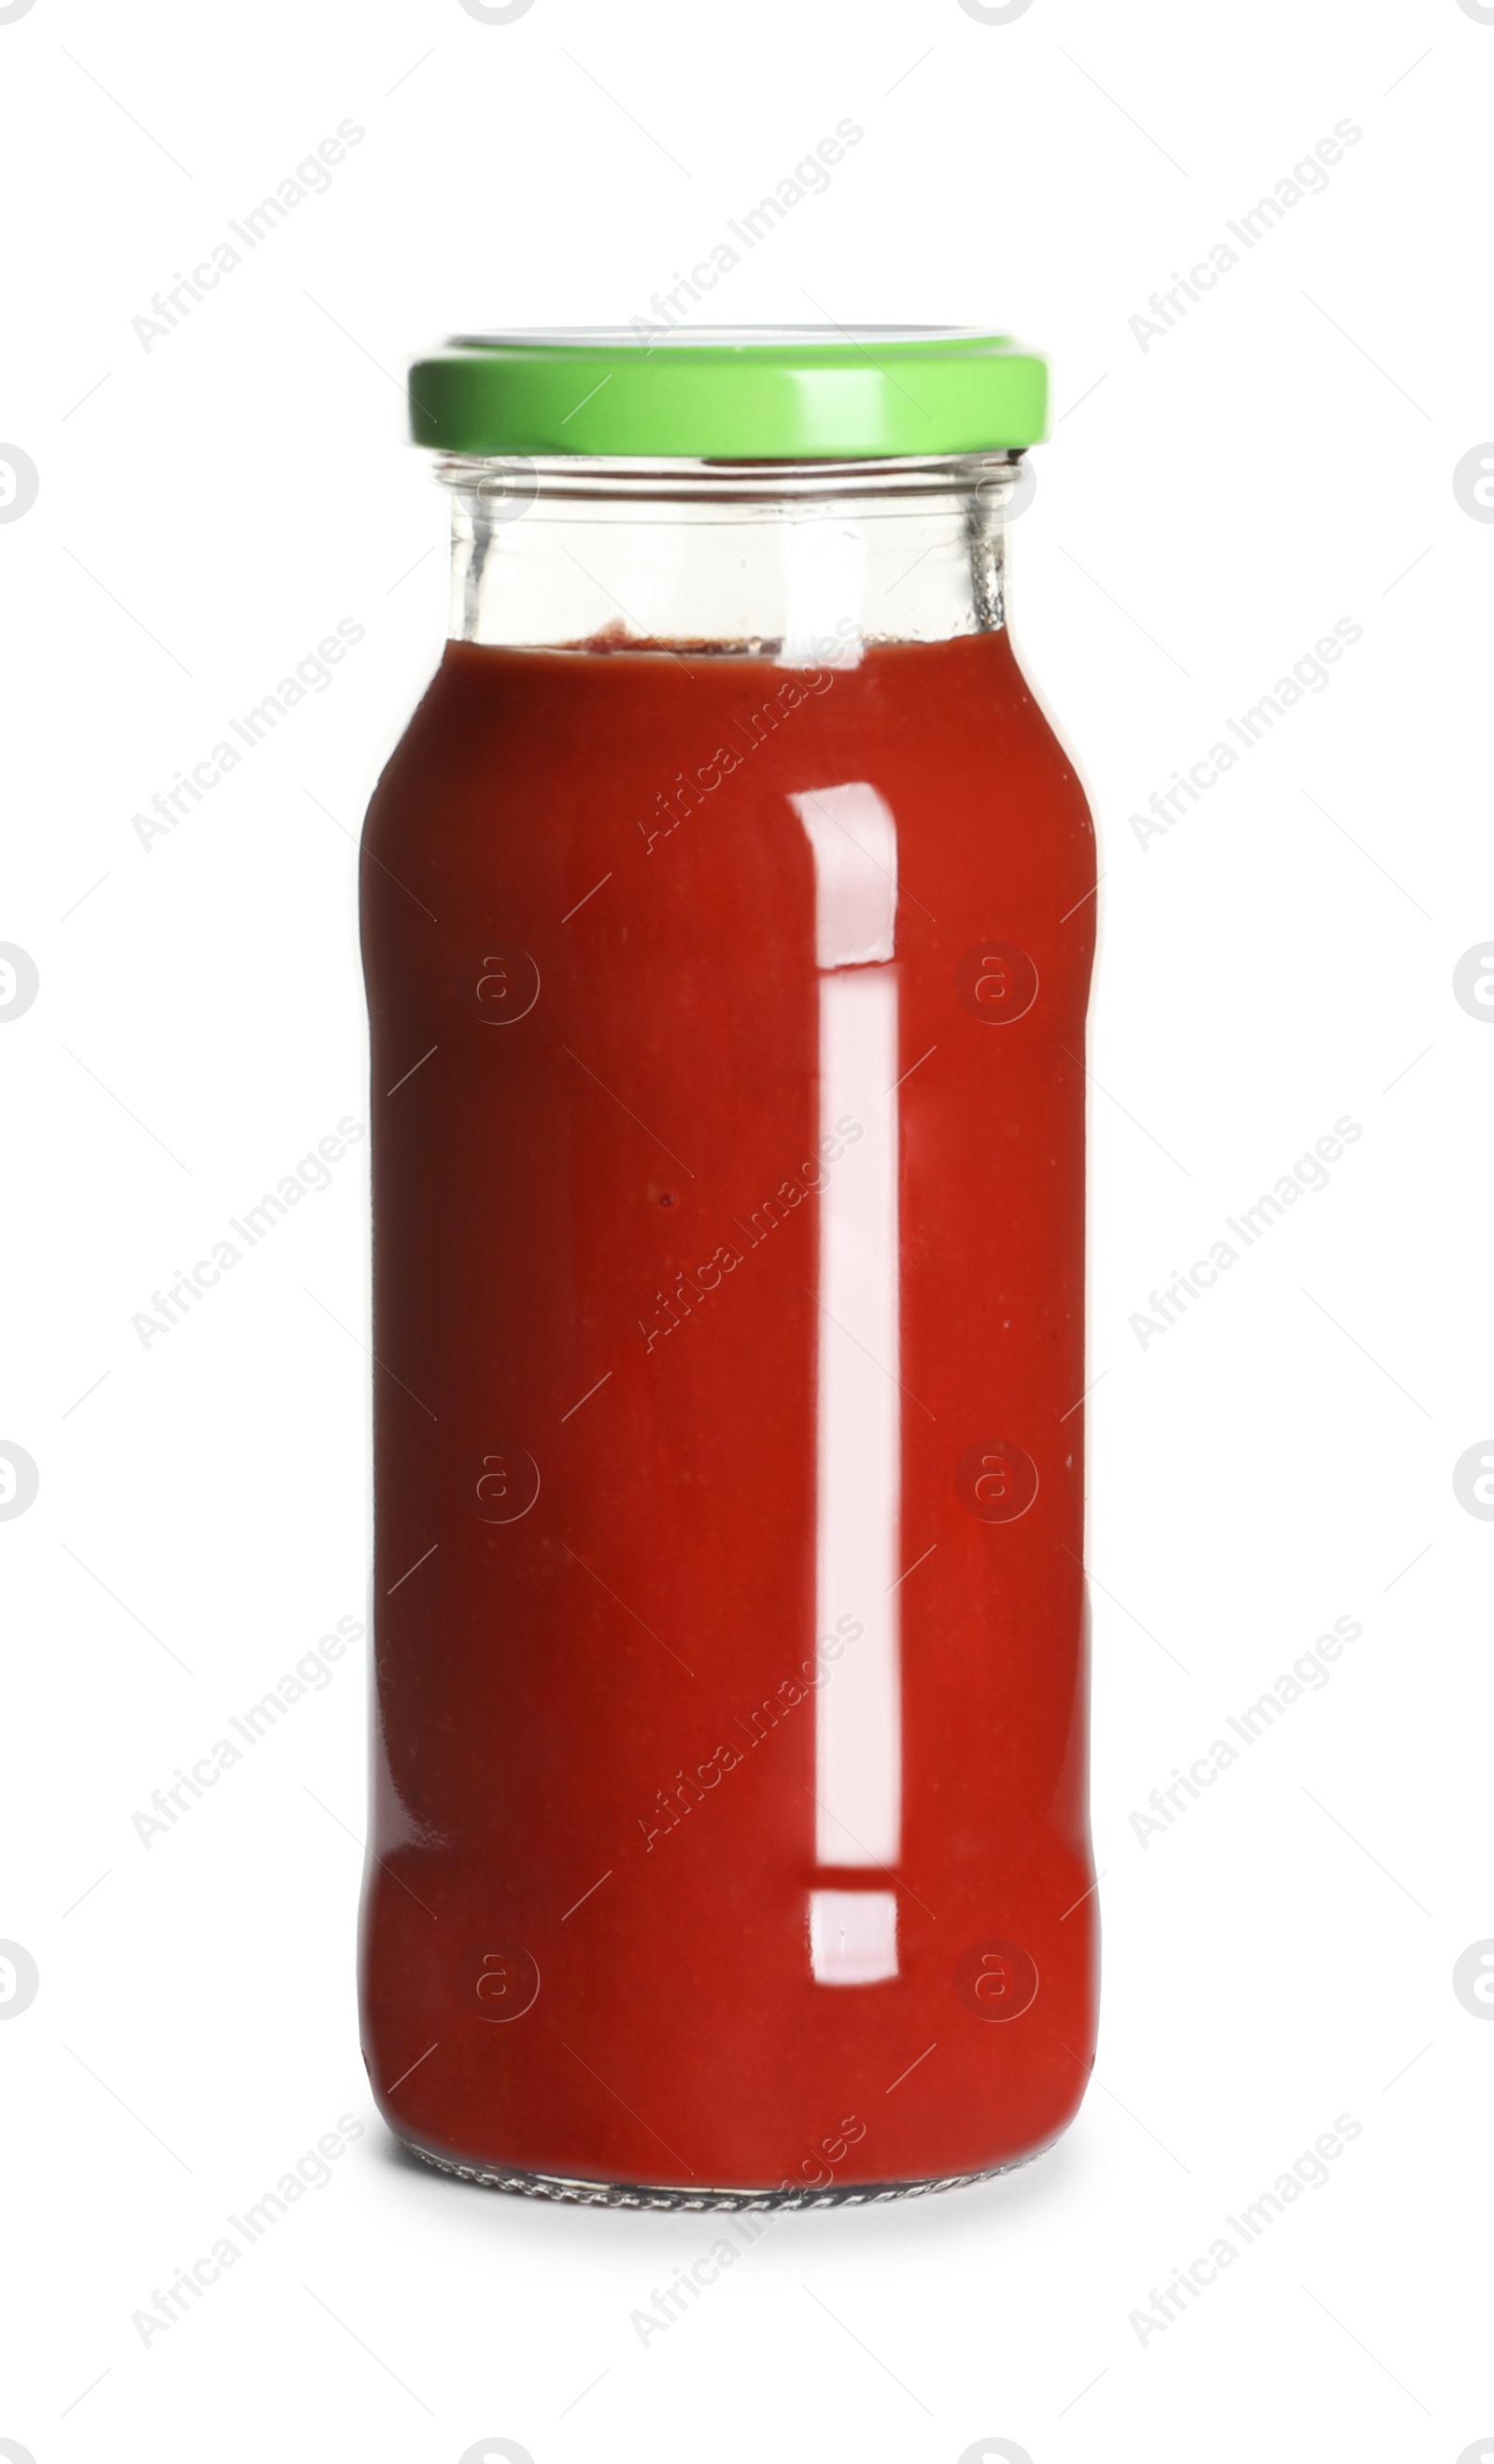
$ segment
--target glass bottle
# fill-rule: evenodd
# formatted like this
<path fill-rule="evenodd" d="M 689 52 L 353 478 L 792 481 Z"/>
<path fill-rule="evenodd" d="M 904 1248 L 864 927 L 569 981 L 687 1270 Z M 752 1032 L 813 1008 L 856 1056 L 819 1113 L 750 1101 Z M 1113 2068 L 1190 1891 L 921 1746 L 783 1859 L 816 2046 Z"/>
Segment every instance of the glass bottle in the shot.
<path fill-rule="evenodd" d="M 362 1955 L 365 2059 L 390 2128 L 430 2162 L 503 2189 L 628 2206 L 750 2207 L 880 2199 L 999 2171 L 1041 2150 L 1077 2108 L 1094 2044 L 1095 1915 L 1087 1822 L 1083 1474 L 1084 1040 L 1093 934 L 1094 840 L 1080 783 L 1023 680 L 1005 631 L 1005 548 L 1034 424 L 1000 394 L 1009 345 L 914 335 L 712 338 L 655 350 L 596 335 L 460 344 L 411 373 L 417 431 L 439 446 L 452 510 L 451 629 L 444 659 L 372 801 L 363 843 L 363 932 L 372 1042 L 376 1537 L 375 1786 Z M 986 412 L 940 390 L 959 353 L 988 355 Z M 895 393 L 913 396 L 941 451 L 903 451 L 912 422 Z M 598 377 L 601 404 L 544 449 Z M 741 399 L 765 367 L 785 400 Z"/>

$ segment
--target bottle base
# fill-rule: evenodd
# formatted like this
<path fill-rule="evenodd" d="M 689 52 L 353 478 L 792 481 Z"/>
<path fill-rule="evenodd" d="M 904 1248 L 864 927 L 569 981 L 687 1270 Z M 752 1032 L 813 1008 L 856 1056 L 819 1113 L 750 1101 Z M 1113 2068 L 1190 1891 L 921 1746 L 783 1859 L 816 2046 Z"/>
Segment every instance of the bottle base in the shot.
<path fill-rule="evenodd" d="M 1021 2168 L 1045 2151 L 1040 2148 L 1005 2164 L 975 2171 L 902 2182 L 837 2185 L 824 2189 L 786 2187 L 774 2190 L 722 2189 L 686 2189 L 674 2187 L 614 2183 L 468 2164 L 437 2154 L 404 2133 L 395 2133 L 401 2145 L 430 2167 L 461 2181 L 516 2195 L 559 2202 L 632 2210 L 725 2212 L 803 2210 L 880 2204 L 977 2185 Z"/>

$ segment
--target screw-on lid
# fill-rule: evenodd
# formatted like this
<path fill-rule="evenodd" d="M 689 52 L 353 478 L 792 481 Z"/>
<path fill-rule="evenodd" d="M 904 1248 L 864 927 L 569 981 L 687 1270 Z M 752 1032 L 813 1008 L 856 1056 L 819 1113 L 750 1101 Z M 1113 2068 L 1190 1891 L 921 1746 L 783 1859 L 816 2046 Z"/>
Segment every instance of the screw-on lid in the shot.
<path fill-rule="evenodd" d="M 746 460 L 859 459 L 1025 449 L 1044 432 L 1046 363 L 1003 337 L 956 328 L 725 327 L 641 338 L 620 328 L 462 336 L 410 367 L 411 431 L 417 444 L 457 453 Z"/>

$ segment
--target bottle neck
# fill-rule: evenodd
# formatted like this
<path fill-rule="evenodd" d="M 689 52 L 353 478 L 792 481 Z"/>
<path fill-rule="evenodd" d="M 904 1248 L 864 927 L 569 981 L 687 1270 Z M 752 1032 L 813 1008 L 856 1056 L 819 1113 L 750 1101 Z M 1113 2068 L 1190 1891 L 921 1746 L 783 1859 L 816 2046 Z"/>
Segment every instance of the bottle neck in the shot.
<path fill-rule="evenodd" d="M 699 646 L 797 667 L 853 663 L 869 644 L 946 640 L 1004 626 L 1005 529 L 1031 495 L 1020 454 L 998 454 L 877 463 L 738 465 L 449 457 L 438 468 L 452 495 L 450 638 L 497 647 Z"/>

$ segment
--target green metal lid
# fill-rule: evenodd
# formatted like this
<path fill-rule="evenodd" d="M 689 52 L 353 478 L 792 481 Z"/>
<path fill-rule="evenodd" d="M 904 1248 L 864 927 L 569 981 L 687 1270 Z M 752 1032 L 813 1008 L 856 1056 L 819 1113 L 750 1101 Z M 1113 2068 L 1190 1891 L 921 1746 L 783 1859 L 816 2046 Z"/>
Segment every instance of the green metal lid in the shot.
<path fill-rule="evenodd" d="M 851 459 L 954 454 L 1026 448 L 1044 433 L 1046 363 L 999 335 L 942 328 L 820 326 L 633 333 L 620 328 L 462 336 L 411 366 L 408 383 L 414 442 L 454 453 L 747 460 Z"/>

